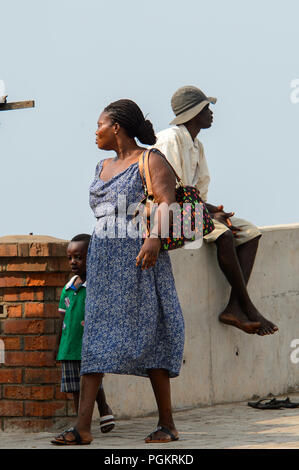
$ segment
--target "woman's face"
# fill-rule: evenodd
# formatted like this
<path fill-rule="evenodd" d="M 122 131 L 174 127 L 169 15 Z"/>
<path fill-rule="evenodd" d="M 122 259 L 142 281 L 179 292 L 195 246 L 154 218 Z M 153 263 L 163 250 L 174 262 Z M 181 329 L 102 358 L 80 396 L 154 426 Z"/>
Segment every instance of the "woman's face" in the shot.
<path fill-rule="evenodd" d="M 99 149 L 108 150 L 113 150 L 115 147 L 115 132 L 117 124 L 112 124 L 111 120 L 108 114 L 104 112 L 102 112 L 99 118 L 97 123 L 96 138 L 96 143 Z"/>

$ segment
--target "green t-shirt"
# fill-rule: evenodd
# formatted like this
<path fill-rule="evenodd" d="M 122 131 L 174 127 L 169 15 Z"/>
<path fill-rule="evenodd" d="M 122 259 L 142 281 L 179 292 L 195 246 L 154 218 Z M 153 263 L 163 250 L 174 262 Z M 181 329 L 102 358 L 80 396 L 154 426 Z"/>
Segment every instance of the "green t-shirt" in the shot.
<path fill-rule="evenodd" d="M 86 282 L 77 288 L 73 286 L 75 280 L 78 276 L 74 276 L 66 285 L 63 289 L 60 299 L 59 306 L 59 311 L 65 314 L 62 330 L 61 340 L 57 357 L 57 360 L 81 360 L 82 339 L 84 328 L 85 301 L 86 295 Z"/>

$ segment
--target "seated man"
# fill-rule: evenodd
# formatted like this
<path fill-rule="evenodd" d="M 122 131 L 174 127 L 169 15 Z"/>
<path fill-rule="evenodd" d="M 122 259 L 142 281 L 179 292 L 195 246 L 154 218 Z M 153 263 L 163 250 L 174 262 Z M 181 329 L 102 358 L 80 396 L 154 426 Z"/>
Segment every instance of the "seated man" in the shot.
<path fill-rule="evenodd" d="M 193 86 L 184 86 L 176 91 L 171 100 L 171 104 L 176 117 L 171 123 L 174 127 L 162 131 L 157 134 L 157 141 L 154 147 L 158 149 L 165 155 L 185 184 L 197 187 L 211 214 L 215 225 L 215 230 L 203 238 L 208 242 L 215 242 L 217 247 L 217 254 L 219 265 L 231 286 L 231 295 L 227 306 L 219 316 L 221 322 L 234 326 L 250 334 L 266 335 L 275 333 L 278 329 L 276 325 L 264 318 L 251 301 L 246 287 L 252 270 L 261 234 L 257 227 L 245 220 L 233 217 L 234 212 L 225 212 L 222 206 L 216 206 L 207 203 L 207 195 L 210 178 L 202 143 L 196 138 L 201 129 L 212 127 L 213 113 L 209 107 L 210 103 L 216 103 L 216 98 L 209 98 L 200 90 Z"/>

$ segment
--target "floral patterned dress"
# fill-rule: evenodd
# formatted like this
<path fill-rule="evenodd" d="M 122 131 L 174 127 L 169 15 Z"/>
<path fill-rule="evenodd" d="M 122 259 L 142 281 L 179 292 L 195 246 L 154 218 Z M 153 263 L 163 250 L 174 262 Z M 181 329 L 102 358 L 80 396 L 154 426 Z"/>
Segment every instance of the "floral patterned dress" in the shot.
<path fill-rule="evenodd" d="M 175 286 L 170 259 L 167 252 L 160 252 L 155 267 L 143 271 L 140 266 L 136 267 L 136 258 L 144 241 L 140 237 L 124 236 L 123 229 L 118 225 L 114 226 L 115 237 L 105 236 L 98 230 L 102 222 L 109 219 L 109 214 L 120 214 L 120 198 L 125 209 L 123 222 L 130 223 L 132 215 L 126 213 L 130 204 L 139 202 L 144 195 L 141 179 L 137 163 L 131 165 L 119 174 L 106 181 L 101 180 L 100 176 L 103 160 L 96 167 L 95 177 L 90 188 L 90 205 L 97 219 L 97 223 L 89 245 L 87 263 L 87 282 L 85 320 L 82 350 L 81 375 L 89 373 L 108 373 L 147 376 L 147 369 L 158 368 L 168 369 L 170 378 L 179 375 L 182 360 L 184 344 L 184 322 Z"/>

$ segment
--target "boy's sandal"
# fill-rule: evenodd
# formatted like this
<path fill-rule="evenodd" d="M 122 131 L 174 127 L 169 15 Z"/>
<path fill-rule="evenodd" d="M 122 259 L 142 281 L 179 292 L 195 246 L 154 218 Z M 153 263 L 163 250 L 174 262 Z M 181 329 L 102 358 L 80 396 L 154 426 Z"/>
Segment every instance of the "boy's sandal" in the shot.
<path fill-rule="evenodd" d="M 154 431 L 147 436 L 145 440 L 146 443 L 168 443 L 172 441 L 176 441 L 180 438 L 179 437 L 174 435 L 169 429 L 164 427 L 165 426 L 158 426 L 155 431 Z M 159 431 L 160 431 L 169 436 L 161 439 L 153 439 L 154 434 Z"/>
<path fill-rule="evenodd" d="M 115 426 L 114 417 L 113 415 L 106 415 L 100 418 L 100 428 L 102 433 L 107 433 L 111 431 L 114 427 Z"/>
<path fill-rule="evenodd" d="M 274 398 L 275 399 L 273 399 L 266 401 L 268 399 L 260 399 L 259 401 L 255 402 L 248 402 L 248 405 L 254 408 L 259 409 L 280 409 L 284 407 L 283 402 Z"/>
<path fill-rule="evenodd" d="M 52 440 L 51 441 L 52 444 L 57 445 L 88 445 L 92 442 L 90 441 L 83 441 L 79 433 L 76 429 L 76 428 L 73 427 L 63 432 L 57 436 Z M 75 439 L 71 440 L 67 440 L 65 436 L 69 433 L 72 433 Z"/>

